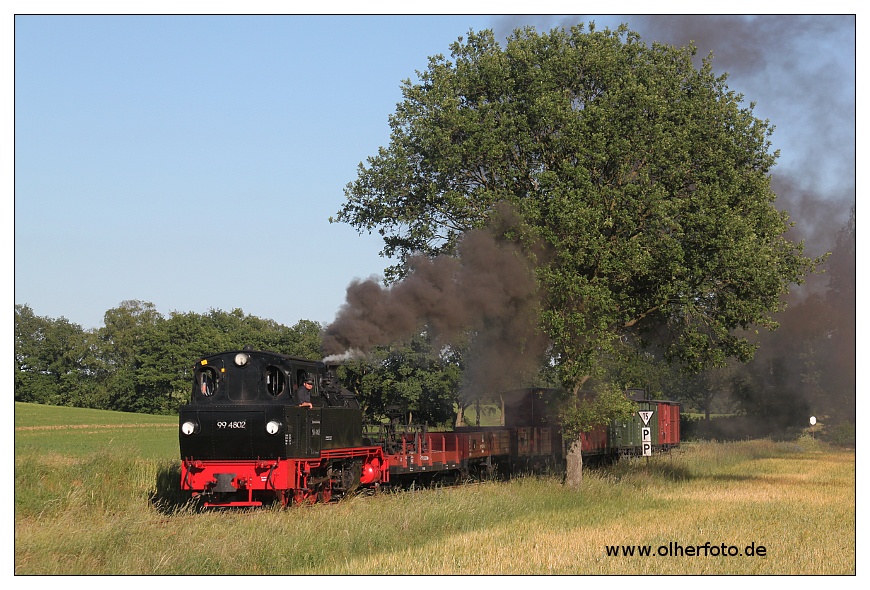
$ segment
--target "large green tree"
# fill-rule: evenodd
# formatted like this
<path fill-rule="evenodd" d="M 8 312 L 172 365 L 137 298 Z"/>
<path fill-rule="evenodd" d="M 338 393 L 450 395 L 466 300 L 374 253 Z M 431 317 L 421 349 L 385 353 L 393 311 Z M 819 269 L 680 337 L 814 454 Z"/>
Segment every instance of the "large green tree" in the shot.
<path fill-rule="evenodd" d="M 536 255 L 537 276 L 544 295 L 540 325 L 552 341 L 552 353 L 566 388 L 577 393 L 588 378 L 602 373 L 602 359 L 613 358 L 614 344 L 628 337 L 641 346 L 656 346 L 666 360 L 695 371 L 724 364 L 729 356 L 746 362 L 756 349 L 749 337 L 755 327 L 775 328 L 772 315 L 782 308 L 781 295 L 813 268 L 813 262 L 802 255 L 803 247 L 784 238 L 789 216 L 775 208 L 769 173 L 778 155 L 770 149 L 771 124 L 754 116 L 753 107 L 727 87 L 725 76 L 714 75 L 709 58 L 697 69 L 693 64 L 694 48 L 645 43 L 625 27 L 601 31 L 581 25 L 540 34 L 531 28 L 515 31 L 503 49 L 490 31 L 472 32 L 451 45 L 451 57 L 433 56 L 417 82 L 403 81 L 403 99 L 390 119 L 391 142 L 358 168 L 358 177 L 345 189 L 346 201 L 336 218 L 363 231 L 377 230 L 384 238 L 383 254 L 404 259 L 412 253 L 452 253 L 465 231 L 486 225 L 498 202 L 510 203 L 523 221 L 513 234 Z M 388 269 L 388 279 L 400 278 L 405 269 L 400 265 Z"/>

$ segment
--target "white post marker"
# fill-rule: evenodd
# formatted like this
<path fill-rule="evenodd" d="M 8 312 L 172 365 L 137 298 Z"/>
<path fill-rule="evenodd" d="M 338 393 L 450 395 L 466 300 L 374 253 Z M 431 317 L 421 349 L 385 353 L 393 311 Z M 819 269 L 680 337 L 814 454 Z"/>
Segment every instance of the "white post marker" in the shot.
<path fill-rule="evenodd" d="M 642 418 L 644 425 L 642 428 L 642 456 L 651 456 L 652 452 L 651 429 L 648 425 L 651 418 L 654 412 L 646 410 L 648 411 L 638 411 L 639 416 Z"/>

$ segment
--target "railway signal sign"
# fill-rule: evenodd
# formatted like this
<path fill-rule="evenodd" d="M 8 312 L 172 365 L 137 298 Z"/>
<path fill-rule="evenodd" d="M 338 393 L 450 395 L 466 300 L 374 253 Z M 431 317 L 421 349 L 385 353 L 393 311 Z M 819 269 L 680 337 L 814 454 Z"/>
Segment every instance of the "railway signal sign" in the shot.
<path fill-rule="evenodd" d="M 654 412 L 655 411 L 638 411 L 638 413 L 642 419 L 644 424 L 644 425 L 648 425 L 650 419 Z"/>
<path fill-rule="evenodd" d="M 643 456 L 651 456 L 652 452 L 652 448 L 651 427 L 647 426 L 641 427 L 641 434 L 642 444 L 641 444 Z M 647 421 L 649 419 L 647 416 Z"/>

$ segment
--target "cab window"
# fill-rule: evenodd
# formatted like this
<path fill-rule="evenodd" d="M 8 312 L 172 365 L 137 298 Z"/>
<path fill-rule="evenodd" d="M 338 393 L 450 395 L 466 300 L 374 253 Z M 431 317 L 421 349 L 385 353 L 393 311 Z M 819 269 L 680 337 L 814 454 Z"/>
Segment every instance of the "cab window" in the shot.
<path fill-rule="evenodd" d="M 214 394 L 217 388 L 218 381 L 216 371 L 210 367 L 203 367 L 198 370 L 197 378 L 198 390 L 201 395 L 208 397 Z"/>
<path fill-rule="evenodd" d="M 270 364 L 266 369 L 265 381 L 268 393 L 274 397 L 279 395 L 285 391 L 286 383 L 285 373 L 278 367 Z"/>

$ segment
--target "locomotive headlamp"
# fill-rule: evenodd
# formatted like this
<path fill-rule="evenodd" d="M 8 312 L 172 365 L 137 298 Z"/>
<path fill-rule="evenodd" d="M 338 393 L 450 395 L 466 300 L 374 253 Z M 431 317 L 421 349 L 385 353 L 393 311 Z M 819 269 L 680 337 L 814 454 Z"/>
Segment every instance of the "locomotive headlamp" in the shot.
<path fill-rule="evenodd" d="M 247 354 L 243 353 L 238 353 L 235 357 L 235 362 L 239 367 L 245 366 L 248 362 L 249 358 Z"/>
<path fill-rule="evenodd" d="M 279 431 L 281 424 L 279 421 L 271 420 L 266 425 L 266 430 L 268 434 L 273 435 Z"/>
<path fill-rule="evenodd" d="M 198 430 L 198 426 L 196 422 L 190 421 L 185 421 L 181 426 L 181 430 L 183 434 L 188 435 L 194 434 Z"/>

